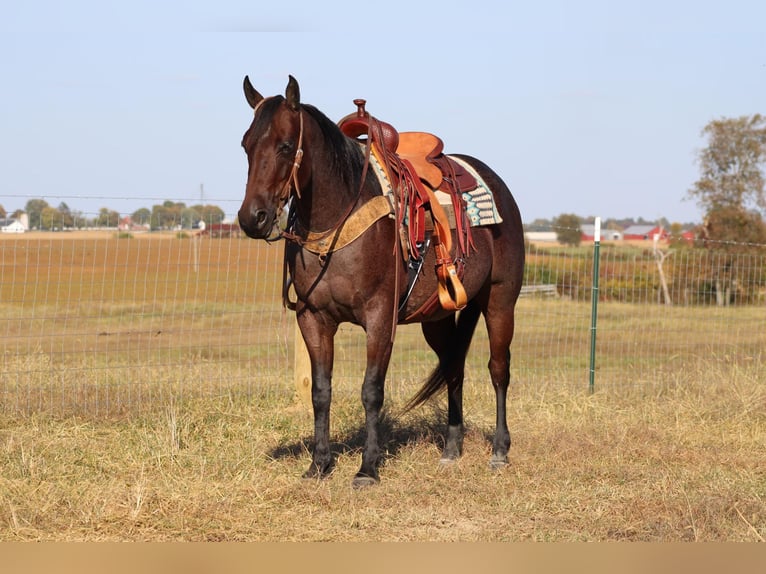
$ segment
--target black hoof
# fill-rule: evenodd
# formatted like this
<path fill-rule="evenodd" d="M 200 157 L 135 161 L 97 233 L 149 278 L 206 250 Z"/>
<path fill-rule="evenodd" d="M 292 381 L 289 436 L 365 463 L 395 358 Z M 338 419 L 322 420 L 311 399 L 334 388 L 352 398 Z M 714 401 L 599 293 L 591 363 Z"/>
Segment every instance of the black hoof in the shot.
<path fill-rule="evenodd" d="M 439 461 L 440 466 L 445 467 L 453 466 L 458 462 L 459 456 L 443 454 Z"/>
<path fill-rule="evenodd" d="M 366 475 L 358 475 L 353 478 L 352 484 L 353 488 L 357 489 L 361 489 L 370 487 L 379 483 L 379 479 Z"/>
<path fill-rule="evenodd" d="M 489 463 L 490 469 L 497 471 L 501 470 L 507 467 L 509 463 L 506 455 L 493 455 Z"/>
<path fill-rule="evenodd" d="M 307 480 L 320 480 L 328 478 L 332 473 L 332 467 L 322 469 L 316 465 L 312 464 L 302 475 L 302 479 Z"/>

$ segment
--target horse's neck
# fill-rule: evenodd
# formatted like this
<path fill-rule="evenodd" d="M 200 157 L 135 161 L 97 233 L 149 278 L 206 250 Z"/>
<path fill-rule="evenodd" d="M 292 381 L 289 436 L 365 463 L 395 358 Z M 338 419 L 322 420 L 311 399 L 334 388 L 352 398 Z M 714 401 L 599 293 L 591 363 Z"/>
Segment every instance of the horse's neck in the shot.
<path fill-rule="evenodd" d="M 319 232 L 330 229 L 338 225 L 348 216 L 360 199 L 365 196 L 366 190 L 360 189 L 360 176 L 341 178 L 331 167 L 332 158 L 328 157 L 325 153 L 312 156 L 312 174 L 310 182 L 306 189 L 301 191 L 301 197 L 298 203 L 298 214 L 300 223 L 308 230 Z"/>

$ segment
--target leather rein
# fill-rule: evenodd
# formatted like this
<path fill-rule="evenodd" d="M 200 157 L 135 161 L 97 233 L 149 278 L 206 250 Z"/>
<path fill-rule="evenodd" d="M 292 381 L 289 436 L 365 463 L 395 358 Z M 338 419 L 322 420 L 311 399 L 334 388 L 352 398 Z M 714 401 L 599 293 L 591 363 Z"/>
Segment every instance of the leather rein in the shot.
<path fill-rule="evenodd" d="M 363 168 L 356 196 L 349 204 L 348 208 L 332 227 L 322 232 L 313 232 L 306 229 L 306 237 L 287 230 L 300 225 L 292 209 L 285 228 L 281 230 L 275 241 L 282 238 L 318 254 L 320 262 L 323 265 L 328 255 L 335 249 L 339 249 L 343 245 L 335 245 L 338 239 L 339 231 L 351 216 L 362 194 L 369 168 L 372 143 L 372 134 L 368 134 L 368 138 L 365 148 Z M 304 131 L 303 110 L 299 108 L 299 132 L 297 149 L 291 170 L 282 186 L 279 197 L 281 203 L 280 214 L 287 203 L 293 190 L 299 200 L 301 196 L 298 175 L 304 154 L 303 147 L 303 137 Z M 296 310 L 296 303 L 289 298 L 289 289 L 292 282 L 285 257 L 283 264 L 283 304 L 287 309 Z M 371 209 L 360 209 L 358 213 L 374 211 L 378 214 L 373 216 L 373 220 L 380 218 L 384 213 L 388 215 L 389 209 L 381 207 L 384 202 L 387 207 L 389 201 L 381 196 L 373 199 L 381 199 L 385 201 L 371 202 L 365 205 L 369 207 L 375 202 L 375 207 Z M 394 305 L 393 313 L 394 318 L 392 327 L 391 340 L 393 342 L 396 329 L 398 305 Z M 399 266 L 395 266 L 396 284 L 396 294 L 395 301 L 398 301 L 399 293 L 398 280 L 400 271 Z M 269 98 L 264 98 L 254 109 L 255 114 L 264 101 Z M 312 288 L 321 280 L 321 272 Z M 319 249 L 313 247 L 319 245 L 328 245 Z M 332 242 L 326 240 L 333 235 Z M 397 254 L 395 245 L 393 254 Z"/>
<path fill-rule="evenodd" d="M 274 240 L 284 239 L 290 241 L 314 251 L 309 244 L 318 244 L 337 232 L 350 216 L 356 205 L 362 192 L 366 177 L 369 161 L 369 150 L 366 156 L 357 196 L 351 201 L 347 210 L 330 228 L 322 232 L 316 232 L 306 229 L 307 238 L 287 230 L 301 224 L 297 220 L 291 221 L 289 216 L 286 228 L 281 230 L 278 236 Z M 283 210 L 291 195 L 293 190 L 298 199 L 302 199 L 298 176 L 304 154 L 303 145 L 304 125 L 303 110 L 299 108 L 299 131 L 297 148 L 291 170 L 282 186 L 279 196 L 281 204 L 279 214 Z M 321 250 L 320 258 L 323 262 L 330 250 Z M 255 113 L 263 103 L 268 98 L 264 98 L 255 108 Z"/>

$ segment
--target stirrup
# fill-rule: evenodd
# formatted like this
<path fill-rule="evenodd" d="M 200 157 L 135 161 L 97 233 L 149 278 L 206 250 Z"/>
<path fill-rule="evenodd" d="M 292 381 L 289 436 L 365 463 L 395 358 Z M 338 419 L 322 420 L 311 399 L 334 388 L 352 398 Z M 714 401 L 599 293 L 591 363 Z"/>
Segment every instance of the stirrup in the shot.
<path fill-rule="evenodd" d="M 446 247 L 442 242 L 437 232 L 435 239 L 436 271 L 438 283 L 437 290 L 440 303 L 443 309 L 450 311 L 456 311 L 464 308 L 467 303 L 467 296 L 454 264 Z"/>

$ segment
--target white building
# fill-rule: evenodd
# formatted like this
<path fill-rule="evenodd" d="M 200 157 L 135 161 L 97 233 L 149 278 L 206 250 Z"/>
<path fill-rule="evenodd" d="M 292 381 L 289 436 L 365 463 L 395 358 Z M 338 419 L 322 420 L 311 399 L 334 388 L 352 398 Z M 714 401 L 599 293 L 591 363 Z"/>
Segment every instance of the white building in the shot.
<path fill-rule="evenodd" d="M 0 219 L 0 232 L 5 233 L 23 233 L 27 231 L 27 226 L 25 225 L 26 215 L 25 213 L 19 220 L 15 219 Z"/>

